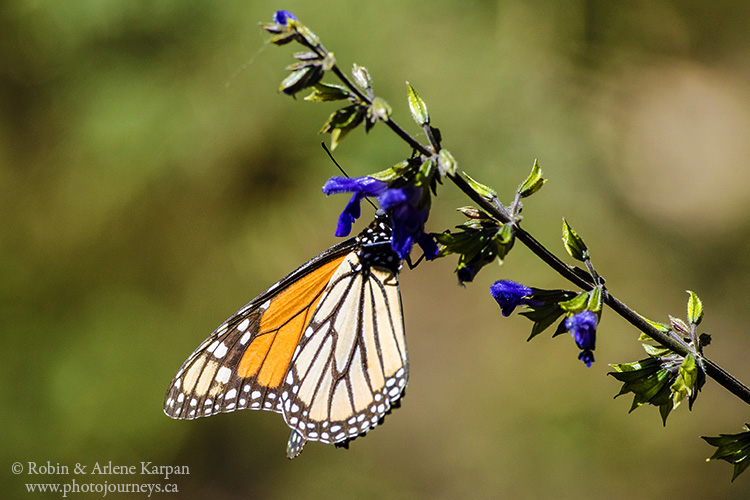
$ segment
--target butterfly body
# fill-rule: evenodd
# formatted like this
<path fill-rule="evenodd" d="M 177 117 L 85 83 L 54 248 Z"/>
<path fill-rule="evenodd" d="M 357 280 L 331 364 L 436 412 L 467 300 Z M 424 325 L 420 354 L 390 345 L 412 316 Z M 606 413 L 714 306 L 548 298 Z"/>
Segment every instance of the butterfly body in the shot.
<path fill-rule="evenodd" d="M 380 216 L 358 236 L 340 243 L 312 259 L 249 302 L 226 321 L 184 362 L 167 391 L 164 408 L 166 414 L 173 418 L 190 419 L 241 409 L 262 409 L 281 413 L 292 432 L 286 451 L 290 459 L 299 453 L 307 440 L 344 445 L 380 423 L 402 396 L 408 379 L 408 364 L 398 280 L 401 261 L 390 245 L 391 231 L 384 216 Z"/>

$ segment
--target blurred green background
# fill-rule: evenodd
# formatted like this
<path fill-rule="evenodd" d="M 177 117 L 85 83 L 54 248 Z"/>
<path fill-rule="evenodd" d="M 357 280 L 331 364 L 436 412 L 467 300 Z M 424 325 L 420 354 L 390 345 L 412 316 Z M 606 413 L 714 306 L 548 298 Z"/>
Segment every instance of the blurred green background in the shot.
<path fill-rule="evenodd" d="M 355 62 L 370 69 L 377 93 L 394 107 L 394 118 L 415 133 L 406 105 L 405 80 L 423 95 L 450 151 L 473 177 L 497 188 L 507 202 L 537 157 L 551 182 L 526 204 L 524 226 L 559 253 L 562 215 L 583 235 L 612 293 L 653 320 L 684 315 L 688 287 L 702 297 L 708 314 L 701 326 L 715 338 L 707 354 L 743 381 L 750 382 L 747 292 L 750 281 L 750 167 L 750 3 L 742 1 L 653 0 L 632 2 L 525 0 L 318 2 L 81 1 L 9 0 L 0 7 L 0 285 L 2 468 L 4 498 L 29 498 L 24 482 L 87 481 L 83 476 L 11 476 L 12 462 L 155 464 L 189 465 L 190 476 L 176 476 L 181 498 L 577 498 L 749 498 L 750 474 L 730 483 L 731 465 L 703 462 L 713 451 L 698 436 L 740 432 L 749 408 L 709 379 L 692 412 L 680 406 L 663 429 L 657 410 L 647 406 L 627 415 L 631 397 L 611 398 L 619 389 L 606 364 L 643 358 L 634 329 L 605 310 L 593 368 L 585 369 L 569 336 L 525 342 L 530 326 L 522 317 L 503 318 L 486 291 L 493 280 L 510 277 L 538 287 L 565 287 L 565 283 L 518 244 L 502 268 L 489 267 L 467 288 L 457 286 L 450 258 L 403 272 L 401 281 L 412 368 L 407 398 L 386 424 L 344 451 L 313 443 L 293 462 L 284 458 L 288 429 L 277 414 L 247 411 L 189 422 L 169 420 L 161 409 L 165 389 L 183 360 L 228 315 L 299 264 L 334 243 L 335 221 L 347 198 L 322 196 L 320 186 L 337 172 L 321 150 L 317 131 L 334 106 L 293 100 L 276 92 L 293 49 L 269 46 L 258 25 L 279 8 L 288 8 L 317 33 L 345 69 Z M 357 129 L 335 153 L 352 176 L 390 167 L 411 152 L 379 125 L 367 136 Z M 453 208 L 469 203 L 453 186 L 442 186 L 427 229 L 437 232 L 462 221 Z M 99 482 L 150 482 L 148 477 L 101 476 Z"/>

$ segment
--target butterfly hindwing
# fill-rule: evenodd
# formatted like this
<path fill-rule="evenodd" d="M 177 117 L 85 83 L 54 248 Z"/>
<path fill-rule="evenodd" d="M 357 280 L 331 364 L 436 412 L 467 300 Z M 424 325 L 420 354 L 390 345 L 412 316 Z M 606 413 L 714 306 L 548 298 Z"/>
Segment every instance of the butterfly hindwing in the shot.
<path fill-rule="evenodd" d="M 330 290 L 321 301 L 300 342 L 299 349 L 285 382 L 284 393 L 290 395 L 284 402 L 284 416 L 287 423 L 306 439 L 330 443 L 346 441 L 365 433 L 381 421 L 401 395 L 408 379 L 408 363 L 401 310 L 401 305 L 396 274 L 384 268 L 363 268 L 356 254 L 352 253 L 344 261 L 331 281 Z"/>

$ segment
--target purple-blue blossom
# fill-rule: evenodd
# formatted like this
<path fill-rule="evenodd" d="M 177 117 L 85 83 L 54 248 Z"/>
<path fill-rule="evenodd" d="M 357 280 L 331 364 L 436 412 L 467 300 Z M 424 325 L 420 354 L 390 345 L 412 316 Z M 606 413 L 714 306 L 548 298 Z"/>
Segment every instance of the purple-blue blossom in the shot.
<path fill-rule="evenodd" d="M 361 212 L 360 204 L 362 199 L 368 196 L 379 196 L 387 190 L 388 183 L 369 177 L 360 177 L 356 178 L 342 177 L 335 177 L 328 180 L 323 188 L 323 192 L 327 195 L 348 192 L 354 192 L 352 197 L 345 207 L 340 216 L 335 234 L 338 237 L 348 236 L 351 232 L 352 224 L 360 216 Z"/>
<path fill-rule="evenodd" d="M 507 317 L 512 313 L 517 306 L 527 304 L 533 292 L 531 288 L 516 282 L 508 280 L 498 280 L 490 288 L 490 292 L 493 298 L 497 301 L 501 308 L 502 315 Z"/>
<path fill-rule="evenodd" d="M 424 225 L 429 215 L 429 203 L 423 203 L 423 194 L 421 188 L 408 185 L 397 188 L 389 188 L 388 183 L 366 176 L 357 178 L 337 177 L 329 179 L 323 188 L 323 192 L 327 195 L 346 192 L 354 193 L 352 197 L 340 215 L 335 235 L 340 237 L 350 234 L 353 222 L 361 215 L 360 203 L 362 199 L 369 196 L 376 197 L 382 209 L 390 215 L 392 226 L 392 235 L 391 246 L 401 259 L 405 259 L 409 254 L 414 244 L 418 244 L 422 249 L 427 260 L 431 260 L 436 256 L 438 249 L 435 239 L 424 231 Z"/>
<path fill-rule="evenodd" d="M 577 345 L 581 350 L 577 359 L 583 361 L 589 368 L 594 361 L 593 350 L 595 349 L 596 331 L 598 320 L 596 314 L 587 310 L 582 312 L 575 314 L 565 319 L 565 327 L 572 335 Z"/>
<path fill-rule="evenodd" d="M 280 25 L 285 26 L 289 20 L 297 20 L 296 16 L 287 10 L 279 10 L 274 13 L 273 18 L 274 22 Z"/>

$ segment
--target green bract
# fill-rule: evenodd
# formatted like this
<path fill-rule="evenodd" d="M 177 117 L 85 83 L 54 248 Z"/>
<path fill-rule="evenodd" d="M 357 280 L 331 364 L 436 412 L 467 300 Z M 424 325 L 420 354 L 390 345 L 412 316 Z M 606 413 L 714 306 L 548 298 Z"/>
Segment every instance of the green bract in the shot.
<path fill-rule="evenodd" d="M 351 93 L 345 87 L 341 85 L 321 83 L 317 83 L 313 88 L 312 92 L 307 96 L 304 99 L 308 101 L 319 102 L 323 102 L 347 99 L 351 97 Z"/>
<path fill-rule="evenodd" d="M 518 193 L 521 198 L 527 197 L 539 191 L 547 179 L 542 178 L 542 170 L 537 160 L 535 159 L 531 172 L 525 181 L 518 187 Z"/>
<path fill-rule="evenodd" d="M 324 74 L 324 70 L 319 66 L 308 66 L 295 70 L 282 81 L 278 90 L 284 93 L 293 96 L 300 91 L 317 84 L 322 78 Z"/>
<path fill-rule="evenodd" d="M 456 161 L 452 154 L 446 149 L 441 149 L 438 155 L 438 168 L 441 176 L 447 175 L 452 176 L 456 174 L 458 166 Z"/>
<path fill-rule="evenodd" d="M 650 357 L 636 362 L 610 365 L 615 371 L 608 373 L 624 384 L 616 397 L 632 391 L 634 398 L 630 411 L 646 403 L 659 407 L 664 426 L 669 413 L 687 396 L 690 409 L 705 381 L 705 374 L 693 355 L 689 354 L 684 358 L 666 348 L 650 346 L 644 343 L 644 348 Z"/>
<path fill-rule="evenodd" d="M 586 309 L 595 313 L 599 313 L 602 309 L 602 286 L 598 286 L 589 291 L 589 298 L 588 303 Z"/>
<path fill-rule="evenodd" d="M 699 372 L 695 357 L 689 353 L 683 360 L 678 371 L 678 376 L 674 383 L 670 386 L 672 393 L 673 407 L 676 408 L 686 396 L 692 396 L 696 386 Z"/>
<path fill-rule="evenodd" d="M 535 307 L 528 311 L 521 312 L 520 315 L 525 316 L 533 322 L 532 330 L 527 340 L 528 341 L 541 333 L 558 320 L 565 312 L 558 304 L 549 304 Z"/>
<path fill-rule="evenodd" d="M 750 425 L 745 424 L 746 431 L 738 434 L 721 434 L 717 437 L 713 437 L 701 436 L 707 443 L 718 448 L 708 460 L 714 460 L 718 459 L 726 461 L 734 465 L 732 481 L 750 465 Z"/>
<path fill-rule="evenodd" d="M 650 357 L 637 362 L 609 365 L 616 371 L 608 373 L 624 384 L 615 398 L 631 391 L 635 396 L 629 412 L 646 403 L 659 407 L 664 425 L 669 414 L 673 408 L 670 387 L 674 375 L 669 371 L 670 366 L 665 366 L 660 358 Z"/>
<path fill-rule="evenodd" d="M 387 121 L 392 113 L 392 108 L 386 101 L 376 96 L 368 110 L 368 115 L 370 119 L 366 128 L 367 130 L 377 121 Z"/>
<path fill-rule="evenodd" d="M 410 170 L 412 161 L 408 160 L 405 160 L 385 170 L 369 175 L 369 176 L 381 181 L 390 183 L 396 179 L 403 176 Z"/>
<path fill-rule="evenodd" d="M 589 301 L 589 292 L 581 292 L 571 299 L 560 303 L 560 307 L 565 311 L 574 314 L 581 312 L 587 309 Z"/>
<path fill-rule="evenodd" d="M 372 80 L 370 75 L 368 71 L 365 67 L 354 64 L 352 70 L 352 74 L 355 81 L 360 88 L 369 92 L 372 86 Z"/>
<path fill-rule="evenodd" d="M 331 133 L 331 150 L 334 150 L 342 139 L 352 130 L 361 124 L 367 112 L 367 107 L 355 104 L 339 109 L 331 114 L 319 133 Z"/>
<path fill-rule="evenodd" d="M 465 207 L 458 209 L 470 219 L 457 227 L 456 233 L 448 230 L 434 236 L 441 247 L 437 257 L 443 257 L 450 254 L 459 254 L 456 271 L 461 283 L 471 281 L 481 268 L 496 260 L 501 264 L 506 256 L 512 248 L 515 240 L 514 230 L 512 226 L 500 224 L 483 212 L 473 207 Z"/>
<path fill-rule="evenodd" d="M 589 259 L 589 252 L 583 240 L 567 222 L 563 217 L 563 236 L 562 238 L 567 251 L 575 260 L 584 261 Z"/>
<path fill-rule="evenodd" d="M 489 187 L 476 181 L 472 178 L 465 172 L 463 172 L 464 176 L 471 187 L 481 196 L 487 200 L 490 201 L 497 198 L 497 194 L 496 191 Z"/>
<path fill-rule="evenodd" d="M 693 292 L 688 290 L 689 298 L 687 309 L 688 314 L 687 315 L 688 322 L 697 325 L 701 322 L 703 315 L 703 307 L 702 302 L 698 296 Z"/>
<path fill-rule="evenodd" d="M 414 88 L 407 82 L 408 100 L 409 107 L 413 118 L 418 125 L 423 126 L 429 124 L 430 119 L 426 104 Z"/>

